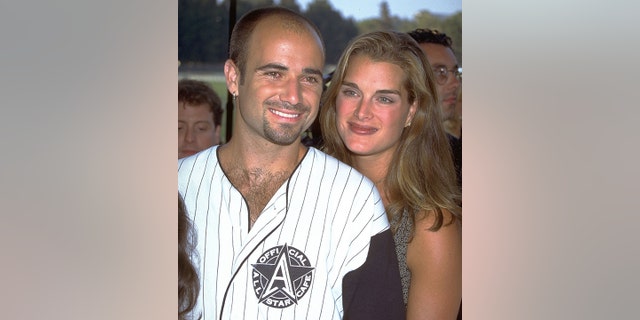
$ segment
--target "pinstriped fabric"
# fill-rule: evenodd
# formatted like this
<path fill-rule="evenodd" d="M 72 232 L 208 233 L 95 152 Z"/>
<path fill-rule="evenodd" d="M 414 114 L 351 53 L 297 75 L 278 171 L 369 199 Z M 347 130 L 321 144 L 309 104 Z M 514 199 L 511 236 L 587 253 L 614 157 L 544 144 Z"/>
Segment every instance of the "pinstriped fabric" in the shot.
<path fill-rule="evenodd" d="M 219 165 L 215 146 L 193 156 L 178 161 L 178 191 L 183 195 L 188 212 L 194 221 L 198 239 L 197 248 L 201 280 L 201 290 L 196 313 L 201 311 L 204 319 L 340 319 L 343 313 L 342 296 L 342 279 L 349 272 L 359 267 L 366 261 L 371 236 L 386 230 L 389 226 L 380 197 L 372 183 L 357 171 L 312 147 L 286 182 L 281 186 L 265 208 L 251 230 L 249 230 L 249 214 L 246 202 L 225 176 Z M 289 255 L 287 264 L 297 259 L 306 263 L 312 268 L 311 277 L 296 278 L 293 303 L 285 307 L 275 307 L 279 297 L 273 296 L 261 301 L 255 292 L 266 292 L 258 271 L 260 264 L 271 252 L 281 252 Z"/>

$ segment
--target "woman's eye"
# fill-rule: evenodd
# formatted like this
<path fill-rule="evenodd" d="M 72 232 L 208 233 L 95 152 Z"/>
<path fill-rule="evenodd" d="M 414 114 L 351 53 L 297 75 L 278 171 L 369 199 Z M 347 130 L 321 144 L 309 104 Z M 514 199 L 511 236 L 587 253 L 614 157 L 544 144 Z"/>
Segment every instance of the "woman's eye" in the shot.
<path fill-rule="evenodd" d="M 379 99 L 382 103 L 389 104 L 394 102 L 393 100 L 387 97 L 380 97 Z"/>
<path fill-rule="evenodd" d="M 348 96 L 357 96 L 356 92 L 353 90 L 344 90 L 342 91 L 343 95 Z"/>

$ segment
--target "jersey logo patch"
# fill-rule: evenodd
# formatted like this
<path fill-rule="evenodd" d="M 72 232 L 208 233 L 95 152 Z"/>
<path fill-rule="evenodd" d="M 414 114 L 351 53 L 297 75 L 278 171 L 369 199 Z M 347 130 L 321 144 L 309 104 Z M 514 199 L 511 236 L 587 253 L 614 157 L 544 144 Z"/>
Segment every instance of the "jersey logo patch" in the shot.
<path fill-rule="evenodd" d="M 296 248 L 289 246 L 286 243 L 282 246 L 276 246 L 265 251 L 258 259 L 257 263 L 253 264 L 252 280 L 255 294 L 260 302 L 270 307 L 279 308 L 286 308 L 297 303 L 307 292 L 311 284 L 313 267 L 304 253 Z"/>

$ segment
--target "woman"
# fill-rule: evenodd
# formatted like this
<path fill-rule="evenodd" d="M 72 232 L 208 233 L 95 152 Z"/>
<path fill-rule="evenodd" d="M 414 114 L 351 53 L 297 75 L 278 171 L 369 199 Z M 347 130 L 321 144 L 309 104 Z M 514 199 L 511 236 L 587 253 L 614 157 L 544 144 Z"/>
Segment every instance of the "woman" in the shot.
<path fill-rule="evenodd" d="M 362 35 L 354 39 L 344 51 L 322 101 L 322 109 L 320 115 L 325 151 L 359 170 L 375 183 L 382 197 L 394 235 L 403 284 L 408 319 L 455 319 L 461 302 L 461 210 L 458 204 L 460 198 L 449 144 L 442 125 L 433 73 L 420 47 L 410 36 L 401 33 L 380 31 Z"/>
<path fill-rule="evenodd" d="M 178 194 L 178 320 L 193 318 L 188 316 L 195 306 L 199 291 L 199 280 L 197 271 L 191 261 L 191 257 L 194 251 L 195 245 L 195 240 L 191 222 L 187 215 L 184 203 L 182 197 Z"/>

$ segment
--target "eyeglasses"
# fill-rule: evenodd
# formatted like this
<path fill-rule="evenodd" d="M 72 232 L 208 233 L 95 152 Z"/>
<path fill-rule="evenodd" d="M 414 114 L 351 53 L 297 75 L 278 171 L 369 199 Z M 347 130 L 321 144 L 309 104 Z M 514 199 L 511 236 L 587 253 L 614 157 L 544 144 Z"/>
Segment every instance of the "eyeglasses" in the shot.
<path fill-rule="evenodd" d="M 453 74 L 459 82 L 461 80 L 462 74 L 462 67 L 455 68 L 450 70 L 448 69 L 444 66 L 439 66 L 441 67 L 434 68 L 432 69 L 434 73 L 436 81 L 439 85 L 443 85 L 447 83 L 449 79 L 449 73 Z"/>

